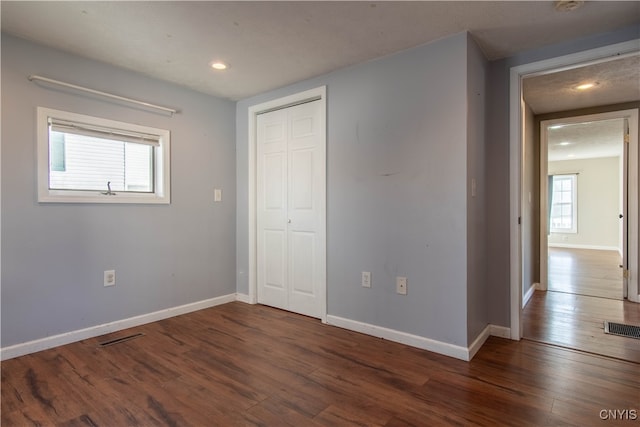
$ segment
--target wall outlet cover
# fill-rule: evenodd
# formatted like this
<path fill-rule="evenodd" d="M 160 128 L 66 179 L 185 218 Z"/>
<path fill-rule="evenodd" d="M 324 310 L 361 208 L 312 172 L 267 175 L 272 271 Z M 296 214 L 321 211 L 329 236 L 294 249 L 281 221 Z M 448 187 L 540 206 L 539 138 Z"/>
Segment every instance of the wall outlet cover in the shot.
<path fill-rule="evenodd" d="M 404 295 L 408 294 L 407 293 L 407 278 L 405 277 L 396 277 L 396 290 L 397 294 Z"/>
<path fill-rule="evenodd" d="M 104 271 L 104 286 L 106 287 L 110 286 L 114 286 L 116 282 L 115 270 L 108 270 Z"/>

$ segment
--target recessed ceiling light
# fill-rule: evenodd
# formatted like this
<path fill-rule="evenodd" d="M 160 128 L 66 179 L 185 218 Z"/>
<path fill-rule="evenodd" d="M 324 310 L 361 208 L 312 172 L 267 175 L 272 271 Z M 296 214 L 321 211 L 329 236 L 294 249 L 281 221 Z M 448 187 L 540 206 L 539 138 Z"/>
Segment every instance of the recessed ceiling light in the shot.
<path fill-rule="evenodd" d="M 552 125 L 551 127 L 550 125 L 548 129 L 556 130 L 557 129 L 563 128 L 566 125 L 560 124 L 556 125 Z"/>
<path fill-rule="evenodd" d="M 228 64 L 225 63 L 220 61 L 215 61 L 211 63 L 211 67 L 216 70 L 224 70 L 228 68 Z"/>
<path fill-rule="evenodd" d="M 578 0 L 560 0 L 555 2 L 555 8 L 557 11 L 564 12 L 570 12 L 575 10 L 583 6 L 584 5 L 584 1 Z"/>
<path fill-rule="evenodd" d="M 575 88 L 578 90 L 587 90 L 593 88 L 599 84 L 596 82 L 588 82 L 590 83 L 586 83 L 576 86 Z"/>
<path fill-rule="evenodd" d="M 567 156 L 568 158 L 572 158 L 576 156 L 573 154 L 568 154 Z"/>
<path fill-rule="evenodd" d="M 571 142 L 565 141 L 561 142 L 557 145 L 563 146 L 566 146 L 571 144 Z"/>

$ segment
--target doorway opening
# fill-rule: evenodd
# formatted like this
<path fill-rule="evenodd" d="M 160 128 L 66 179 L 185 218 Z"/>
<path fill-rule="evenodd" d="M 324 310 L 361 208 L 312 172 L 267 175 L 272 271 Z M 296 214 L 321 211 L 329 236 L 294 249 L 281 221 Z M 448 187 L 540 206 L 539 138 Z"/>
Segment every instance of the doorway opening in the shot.
<path fill-rule="evenodd" d="M 629 280 L 624 278 L 624 271 L 637 269 L 637 217 L 638 182 L 637 125 L 638 109 L 583 115 L 573 115 L 552 119 L 544 115 L 539 118 L 540 170 L 539 184 L 540 278 L 535 291 L 523 311 L 523 338 L 636 362 L 640 362 L 640 342 L 604 334 L 604 323 L 608 321 L 640 325 L 640 305 L 626 300 Z"/>
<path fill-rule="evenodd" d="M 627 151 L 624 147 L 628 134 L 628 120 L 625 115 L 633 113 L 623 111 L 540 121 L 540 279 L 538 289 L 596 297 L 621 300 L 626 297 L 627 285 L 623 279 L 623 270 L 628 269 L 627 248 L 627 212 L 628 164 Z"/>
<path fill-rule="evenodd" d="M 602 322 L 593 319 L 620 315 L 626 323 L 640 324 L 640 306 L 629 301 L 638 301 L 637 277 L 638 253 L 637 207 L 638 191 L 637 164 L 637 103 L 625 107 L 633 109 L 629 119 L 632 144 L 624 148 L 634 150 L 636 170 L 630 171 L 629 180 L 632 193 L 628 207 L 629 242 L 619 243 L 597 244 L 579 243 L 571 233 L 576 224 L 579 229 L 580 212 L 575 219 L 570 208 L 556 207 L 556 215 L 552 219 L 548 208 L 554 205 L 548 198 L 550 194 L 540 194 L 548 187 L 553 193 L 553 185 L 546 171 L 542 174 L 543 159 L 533 153 L 527 142 L 541 138 L 542 128 L 535 129 L 534 123 L 540 124 L 540 114 L 536 123 L 523 95 L 524 81 L 529 78 L 565 72 L 580 74 L 583 67 L 599 63 L 606 69 L 608 62 L 618 58 L 638 55 L 637 42 L 630 42 L 512 68 L 511 76 L 511 185 L 511 339 L 530 338 L 536 334 L 543 341 L 567 347 L 603 354 L 601 349 L 614 347 L 602 340 L 600 334 L 604 335 Z M 617 267 L 621 278 L 623 270 L 634 271 L 613 299 L 585 295 L 585 289 L 564 289 L 572 291 L 549 290 L 549 270 L 556 267 L 548 262 L 547 255 L 555 250 L 609 250 L 621 259 Z M 573 199 L 571 187 L 585 178 L 585 172 L 564 169 L 556 172 L 559 189 L 555 197 L 562 198 L 562 185 L 566 187 L 566 203 L 578 205 Z M 624 342 L 617 346 L 617 352 L 607 355 L 640 362 L 640 347 L 635 339 L 632 344 Z M 616 245 L 626 246 L 633 254 L 624 269 L 618 267 L 625 262 Z M 593 107 L 607 105 L 603 102 L 572 109 L 583 115 L 599 111 Z M 540 236 L 551 237 L 547 229 L 553 221 L 554 227 L 564 231 L 554 233 L 551 249 Z M 581 263 L 578 259 L 570 259 L 566 253 L 562 255 L 565 267 Z M 623 300 L 625 287 L 629 289 L 629 300 Z M 557 95 L 557 105 L 561 106 L 563 102 Z M 551 288 L 561 286 L 559 282 L 551 284 Z M 575 246 L 582 244 L 582 248 L 570 248 L 571 243 Z M 585 342 L 593 345 L 579 348 Z M 557 113 L 555 117 L 566 119 Z M 544 167 L 549 167 L 545 158 Z M 607 305 L 616 305 L 611 310 Z"/>

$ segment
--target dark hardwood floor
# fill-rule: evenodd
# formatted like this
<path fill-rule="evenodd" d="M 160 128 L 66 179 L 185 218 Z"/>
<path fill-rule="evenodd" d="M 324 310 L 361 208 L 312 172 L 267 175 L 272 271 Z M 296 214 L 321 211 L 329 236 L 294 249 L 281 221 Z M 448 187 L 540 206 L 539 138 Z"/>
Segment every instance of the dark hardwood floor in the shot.
<path fill-rule="evenodd" d="M 639 421 L 600 419 L 614 411 L 626 411 L 627 419 L 640 410 L 640 365 L 529 341 L 517 342 L 491 337 L 470 363 L 322 324 L 316 320 L 271 308 L 240 303 L 231 303 L 170 319 L 2 362 L 1 426 L 157 426 L 405 426 L 478 425 L 547 426 L 636 425 Z M 143 337 L 101 348 L 98 342 L 142 332 Z"/>

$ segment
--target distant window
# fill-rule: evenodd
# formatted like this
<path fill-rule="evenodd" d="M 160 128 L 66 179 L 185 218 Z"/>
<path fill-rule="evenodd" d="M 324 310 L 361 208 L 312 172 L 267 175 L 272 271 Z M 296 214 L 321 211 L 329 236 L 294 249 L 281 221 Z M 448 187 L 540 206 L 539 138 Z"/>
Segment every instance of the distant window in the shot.
<path fill-rule="evenodd" d="M 146 203 L 169 203 L 169 173 L 170 131 L 38 107 L 38 181 L 40 202 Z"/>
<path fill-rule="evenodd" d="M 551 232 L 560 233 L 577 233 L 577 175 L 573 174 L 565 175 L 552 175 L 551 187 L 552 196 L 550 217 L 551 227 Z"/>

